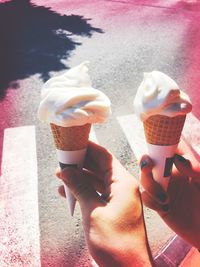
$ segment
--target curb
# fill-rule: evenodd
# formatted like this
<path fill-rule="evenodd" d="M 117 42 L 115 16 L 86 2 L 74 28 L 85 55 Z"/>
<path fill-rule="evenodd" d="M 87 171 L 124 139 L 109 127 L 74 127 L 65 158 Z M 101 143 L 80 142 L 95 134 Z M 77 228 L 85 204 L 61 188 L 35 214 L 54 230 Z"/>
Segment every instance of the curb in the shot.
<path fill-rule="evenodd" d="M 181 263 L 192 247 L 192 246 L 185 241 L 181 238 L 176 235 L 165 245 L 165 246 L 161 251 L 160 250 L 156 256 L 155 255 L 154 262 L 156 267 L 178 267 Z"/>

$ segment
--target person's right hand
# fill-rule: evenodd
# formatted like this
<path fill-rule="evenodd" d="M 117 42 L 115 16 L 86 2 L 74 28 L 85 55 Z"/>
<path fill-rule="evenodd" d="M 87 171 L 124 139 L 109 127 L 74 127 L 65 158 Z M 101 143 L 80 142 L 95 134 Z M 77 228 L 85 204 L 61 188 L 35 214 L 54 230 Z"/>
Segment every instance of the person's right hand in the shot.
<path fill-rule="evenodd" d="M 143 266 L 148 267 L 152 266 L 152 260 L 147 239 L 140 194 L 138 181 L 129 173 L 111 153 L 104 148 L 94 143 L 89 142 L 84 167 L 86 169 L 79 170 L 71 168 L 67 168 L 62 171 L 57 171 L 57 175 L 69 188 L 79 202 L 81 209 L 83 221 L 83 226 L 87 243 L 90 253 L 99 266 L 108 267 Z M 58 190 L 62 196 L 65 196 L 63 186 Z M 103 193 L 103 195 L 98 194 L 97 192 Z"/>
<path fill-rule="evenodd" d="M 172 171 L 172 175 L 167 192 L 164 191 L 159 184 L 154 181 L 152 173 L 153 163 L 151 159 L 146 155 L 143 156 L 141 160 L 141 182 L 145 190 L 142 194 L 142 198 L 145 205 L 153 210 L 157 211 L 170 228 L 192 245 L 200 249 L 200 164 L 197 160 L 189 147 L 183 142 L 181 142 L 174 159 L 175 166 Z"/>

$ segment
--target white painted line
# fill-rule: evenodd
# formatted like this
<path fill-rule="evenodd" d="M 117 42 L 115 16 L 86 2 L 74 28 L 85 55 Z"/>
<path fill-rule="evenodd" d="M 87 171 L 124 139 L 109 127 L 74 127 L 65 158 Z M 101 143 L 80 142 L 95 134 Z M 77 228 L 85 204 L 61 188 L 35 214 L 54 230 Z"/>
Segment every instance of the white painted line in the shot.
<path fill-rule="evenodd" d="M 89 137 L 89 141 L 90 140 L 98 144 L 98 141 L 96 136 L 95 131 L 93 127 L 92 125 Z"/>
<path fill-rule="evenodd" d="M 185 139 L 192 147 L 197 153 L 199 156 L 200 154 L 200 121 L 191 113 L 187 115 L 185 124 L 183 130 L 183 136 Z"/>
<path fill-rule="evenodd" d="M 142 123 L 139 121 L 135 114 L 128 114 L 130 115 L 121 116 L 117 117 L 119 123 L 126 137 L 131 148 L 137 159 L 138 160 L 140 159 L 143 154 L 147 153 L 147 146 L 146 146 Z M 183 131 L 183 136 L 186 140 L 199 155 L 200 155 L 200 121 L 191 113 L 187 115 L 187 116 Z"/>
<path fill-rule="evenodd" d="M 169 242 L 169 244 L 168 242 L 164 248 L 161 248 L 161 249 L 155 257 L 154 260 L 161 256 L 174 242 L 177 237 L 177 235 L 175 235 Z"/>
<path fill-rule="evenodd" d="M 138 161 L 139 160 L 143 154 L 147 153 L 147 146 L 146 146 L 144 134 L 143 129 L 143 125 L 138 119 L 135 114 L 132 114 L 128 115 L 117 117 L 117 119 L 125 135 L 132 150 L 136 157 Z"/>
<path fill-rule="evenodd" d="M 41 267 L 40 256 L 40 239 L 39 222 L 38 199 L 38 187 L 37 164 L 36 149 L 35 130 L 35 126 L 25 126 L 27 127 L 10 128 L 5 130 L 4 135 L 2 167 L 2 175 L 0 178 L 0 267 L 19 267 L 23 266 L 30 267 Z"/>

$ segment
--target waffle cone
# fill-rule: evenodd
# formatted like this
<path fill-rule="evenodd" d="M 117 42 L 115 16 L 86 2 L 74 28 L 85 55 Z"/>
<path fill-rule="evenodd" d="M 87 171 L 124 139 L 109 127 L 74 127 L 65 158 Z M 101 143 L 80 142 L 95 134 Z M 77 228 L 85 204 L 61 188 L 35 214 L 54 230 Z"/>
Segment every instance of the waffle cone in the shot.
<path fill-rule="evenodd" d="M 71 151 L 80 150 L 86 148 L 88 144 L 89 135 L 91 127 L 91 124 L 87 124 L 80 126 L 64 127 L 56 125 L 51 123 L 52 124 L 50 124 L 54 140 L 55 145 L 57 149 L 65 151 Z"/>
<path fill-rule="evenodd" d="M 181 115 L 174 117 L 169 117 L 161 115 L 155 115 L 150 117 L 145 121 L 144 122 L 144 130 L 147 143 L 155 145 L 160 145 L 160 146 L 164 145 L 166 146 L 178 144 L 180 139 L 185 120 L 186 116 L 185 115 Z"/>

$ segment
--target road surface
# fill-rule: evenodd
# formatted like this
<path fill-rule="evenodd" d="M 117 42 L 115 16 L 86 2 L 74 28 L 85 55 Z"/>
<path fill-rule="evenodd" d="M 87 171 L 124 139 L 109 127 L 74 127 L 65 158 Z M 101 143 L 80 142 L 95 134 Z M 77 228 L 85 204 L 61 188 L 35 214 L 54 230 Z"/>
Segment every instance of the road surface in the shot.
<path fill-rule="evenodd" d="M 94 126 L 93 133 L 98 142 L 112 151 L 127 169 L 138 178 L 138 159 L 144 151 L 141 126 L 136 120 L 133 110 L 133 101 L 137 88 L 143 77 L 143 73 L 156 69 L 164 72 L 176 80 L 182 89 L 188 93 L 193 103 L 193 110 L 186 123 L 183 136 L 194 148 L 199 155 L 200 151 L 198 132 L 200 128 L 199 124 L 200 114 L 199 86 L 200 68 L 200 27 L 198 21 L 200 17 L 200 4 L 196 1 L 124 1 L 115 1 L 91 0 L 87 1 L 41 0 L 16 0 L 14 1 L 0 1 L 0 33 L 2 44 L 0 53 L 2 74 L 0 80 L 0 143 L 1 173 L 1 211 L 3 223 L 0 229 L 4 237 L 0 244 L 1 251 L 0 260 L 1 266 L 42 266 L 85 267 L 90 266 L 90 257 L 85 245 L 79 206 L 76 206 L 74 217 L 70 217 L 65 200 L 58 197 L 57 188 L 60 184 L 54 174 L 57 163 L 55 151 L 48 126 L 38 121 L 37 112 L 41 88 L 45 80 L 85 60 L 90 60 L 90 74 L 94 87 L 100 89 L 110 97 L 112 104 L 112 115 L 106 124 Z M 145 217 L 150 245 L 154 256 L 175 235 L 153 211 L 145 208 Z"/>

